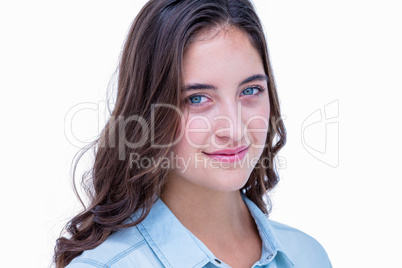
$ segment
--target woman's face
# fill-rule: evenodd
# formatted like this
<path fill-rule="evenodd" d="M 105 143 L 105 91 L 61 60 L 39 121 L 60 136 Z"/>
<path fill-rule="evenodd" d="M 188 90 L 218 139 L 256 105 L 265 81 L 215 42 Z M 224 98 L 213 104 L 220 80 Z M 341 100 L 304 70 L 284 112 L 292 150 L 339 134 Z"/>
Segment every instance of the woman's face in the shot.
<path fill-rule="evenodd" d="M 214 37 L 196 39 L 189 47 L 184 56 L 183 70 L 184 88 L 182 94 L 182 98 L 184 102 L 184 115 L 180 129 L 182 136 L 175 148 L 175 166 L 170 183 L 189 189 L 199 189 L 228 192 L 242 188 L 247 181 L 261 154 L 266 141 L 270 111 L 269 98 L 267 88 L 267 80 L 260 55 L 250 42 L 247 35 L 235 28 L 222 29 Z"/>

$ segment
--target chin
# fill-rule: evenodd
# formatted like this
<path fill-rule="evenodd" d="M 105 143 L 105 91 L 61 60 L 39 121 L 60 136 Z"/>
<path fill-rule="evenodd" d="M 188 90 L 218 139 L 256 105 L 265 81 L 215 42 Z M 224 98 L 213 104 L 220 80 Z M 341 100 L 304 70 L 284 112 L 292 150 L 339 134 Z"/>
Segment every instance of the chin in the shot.
<path fill-rule="evenodd" d="M 250 174 L 249 172 L 245 173 L 237 169 L 238 170 L 230 170 L 229 173 L 226 169 L 222 172 L 215 171 L 213 175 L 209 176 L 208 182 L 204 187 L 220 192 L 224 192 L 226 193 L 240 190 L 247 182 Z"/>

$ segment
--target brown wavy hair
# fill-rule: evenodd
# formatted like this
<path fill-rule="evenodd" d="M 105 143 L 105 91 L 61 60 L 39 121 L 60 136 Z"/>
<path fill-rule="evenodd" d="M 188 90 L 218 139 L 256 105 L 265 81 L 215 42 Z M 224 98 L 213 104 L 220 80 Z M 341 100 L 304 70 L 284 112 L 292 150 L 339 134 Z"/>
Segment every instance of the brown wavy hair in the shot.
<path fill-rule="evenodd" d="M 182 82 L 182 64 L 185 51 L 199 33 L 222 26 L 234 26 L 246 33 L 261 56 L 265 72 L 268 77 L 268 87 L 270 106 L 270 118 L 266 144 L 260 159 L 241 191 L 257 205 L 267 215 L 271 209 L 270 199 L 267 205 L 263 199 L 266 193 L 278 183 L 279 178 L 274 165 L 274 158 L 286 141 L 286 132 L 281 115 L 276 88 L 268 54 L 266 41 L 261 23 L 250 0 L 151 0 L 144 6 L 135 19 L 130 29 L 122 52 L 118 70 L 118 86 L 116 102 L 110 118 L 98 138 L 76 158 L 73 175 L 74 182 L 76 166 L 84 153 L 92 148 L 95 155 L 93 168 L 82 177 L 82 184 L 89 198 L 89 204 L 65 226 L 64 231 L 68 237 L 58 237 L 55 248 L 54 261 L 57 267 L 64 267 L 85 250 L 95 248 L 114 232 L 119 229 L 133 226 L 141 222 L 148 214 L 156 198 L 162 194 L 165 184 L 172 171 L 161 166 L 143 167 L 130 165 L 130 156 L 135 154 L 139 157 L 154 159 L 165 157 L 174 151 L 174 138 L 179 133 L 180 115 L 173 107 L 182 107 L 181 94 Z M 135 212 L 141 210 L 142 214 L 138 219 L 128 224 L 126 220 Z M 154 104 L 163 104 L 156 110 Z"/>

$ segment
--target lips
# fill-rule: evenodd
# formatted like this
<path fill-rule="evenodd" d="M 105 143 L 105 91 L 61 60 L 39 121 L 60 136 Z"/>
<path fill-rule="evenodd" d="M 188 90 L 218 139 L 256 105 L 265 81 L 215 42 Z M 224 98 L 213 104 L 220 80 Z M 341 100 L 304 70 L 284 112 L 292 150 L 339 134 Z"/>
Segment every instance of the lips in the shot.
<path fill-rule="evenodd" d="M 233 149 L 228 149 L 220 150 L 209 153 L 204 152 L 204 154 L 213 159 L 217 160 L 221 162 L 231 163 L 239 161 L 243 159 L 247 153 L 248 151 L 249 146 L 243 146 Z"/>
<path fill-rule="evenodd" d="M 237 154 L 241 151 L 249 147 L 247 146 L 243 146 L 233 149 L 227 149 L 215 151 L 210 153 L 206 153 L 206 154 L 211 155 L 230 155 Z"/>

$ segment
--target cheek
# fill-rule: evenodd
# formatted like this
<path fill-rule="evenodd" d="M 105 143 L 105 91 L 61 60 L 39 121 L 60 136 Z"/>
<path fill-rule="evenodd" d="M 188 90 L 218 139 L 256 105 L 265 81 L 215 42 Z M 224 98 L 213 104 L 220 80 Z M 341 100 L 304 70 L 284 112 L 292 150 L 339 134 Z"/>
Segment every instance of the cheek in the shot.
<path fill-rule="evenodd" d="M 202 116 L 195 116 L 187 119 L 185 124 L 183 124 L 184 130 L 182 134 L 182 137 L 177 146 L 181 148 L 180 151 L 189 153 L 190 152 L 197 149 L 204 148 L 208 147 L 208 143 L 211 130 L 211 122 L 208 117 Z"/>
<path fill-rule="evenodd" d="M 268 108 L 262 108 L 257 111 L 254 112 L 253 115 L 249 116 L 245 127 L 247 128 L 247 136 L 249 140 L 251 140 L 254 144 L 259 145 L 264 145 L 266 141 L 267 134 L 269 126 L 269 119 L 270 121 L 269 114 L 270 116 L 269 109 L 269 105 Z"/>

